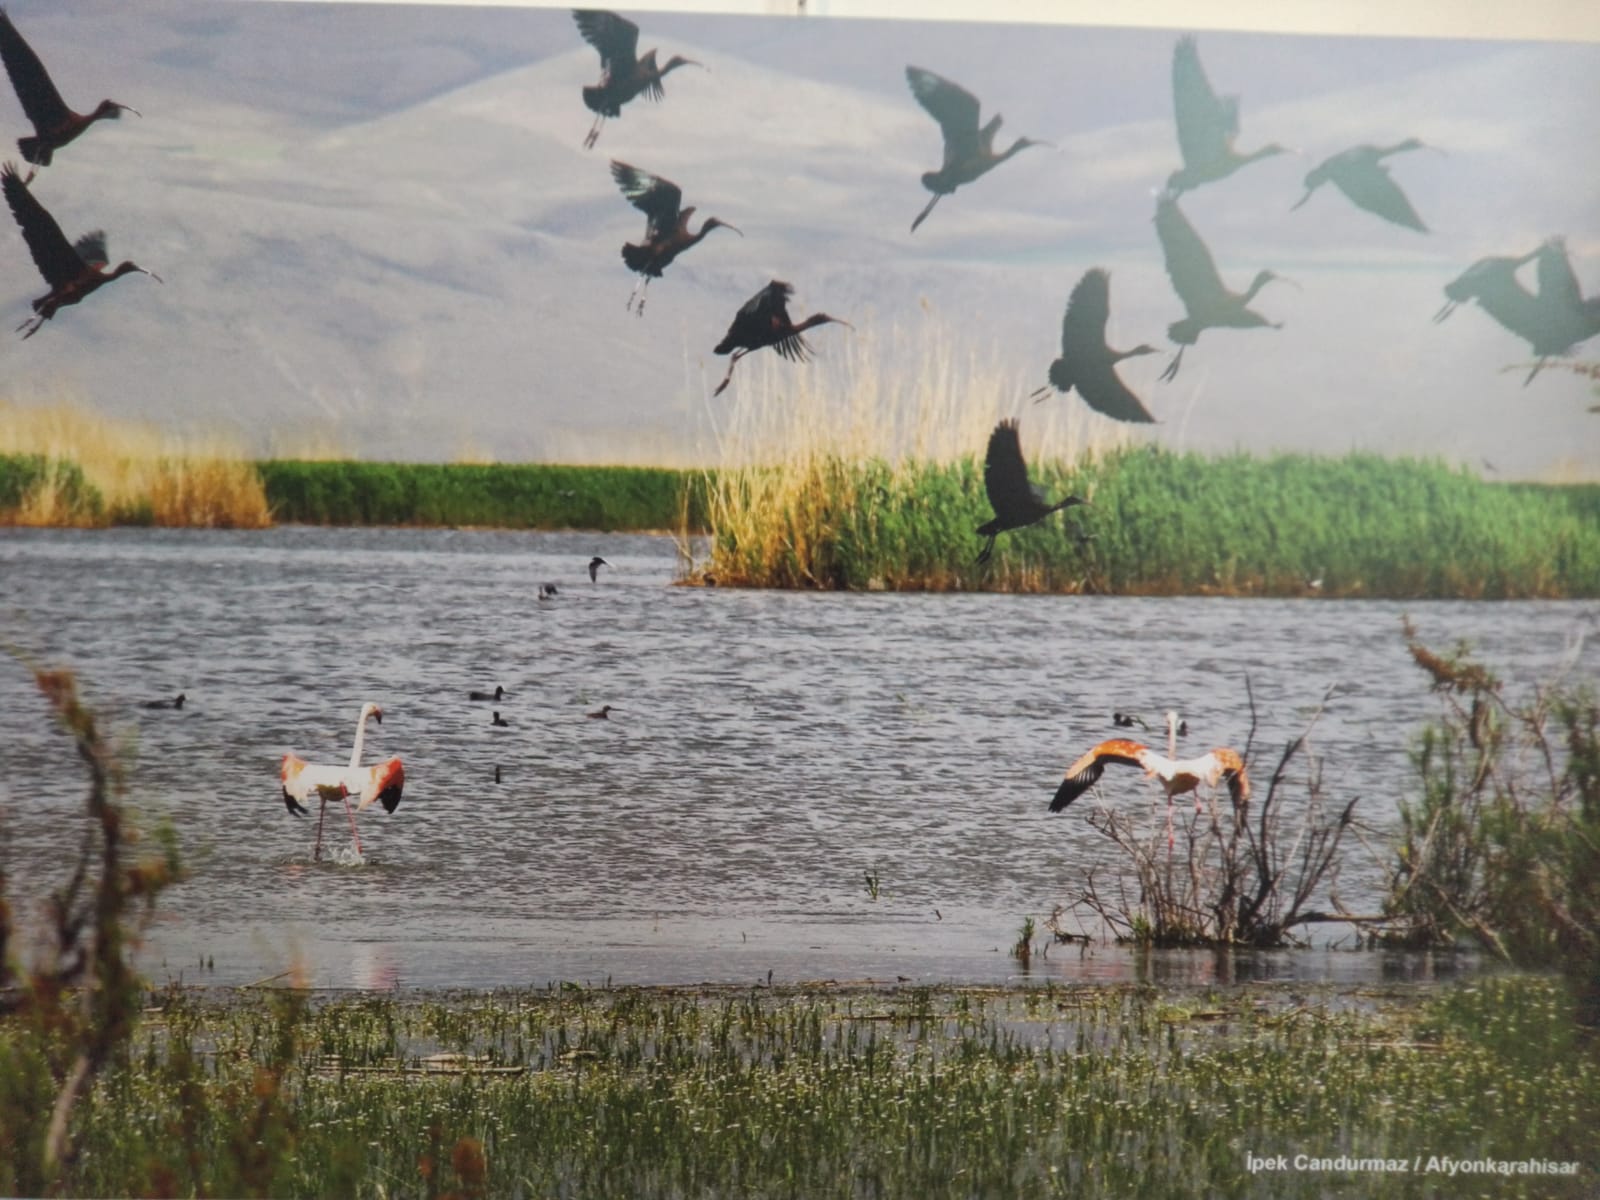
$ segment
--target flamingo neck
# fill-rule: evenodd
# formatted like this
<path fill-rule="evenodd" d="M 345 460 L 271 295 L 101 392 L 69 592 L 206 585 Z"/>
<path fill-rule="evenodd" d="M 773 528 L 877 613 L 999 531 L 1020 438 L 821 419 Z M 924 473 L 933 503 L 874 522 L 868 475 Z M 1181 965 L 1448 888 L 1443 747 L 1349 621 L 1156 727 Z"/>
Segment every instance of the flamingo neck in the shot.
<path fill-rule="evenodd" d="M 363 750 L 366 725 L 370 713 L 364 709 L 360 716 L 351 754 L 350 768 L 360 767 Z"/>

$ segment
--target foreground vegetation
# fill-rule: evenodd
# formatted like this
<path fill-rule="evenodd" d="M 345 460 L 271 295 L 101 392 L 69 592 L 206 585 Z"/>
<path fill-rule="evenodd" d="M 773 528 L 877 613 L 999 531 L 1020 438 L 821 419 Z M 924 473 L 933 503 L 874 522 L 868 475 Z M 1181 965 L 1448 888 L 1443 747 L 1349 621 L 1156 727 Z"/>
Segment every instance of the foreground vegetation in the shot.
<path fill-rule="evenodd" d="M 64 1194 L 339 1196 L 855 1196 L 1290 1197 L 1479 1194 L 1572 1197 L 1593 1195 L 1600 1064 L 1574 1032 L 1559 984 L 1523 976 L 1454 987 L 1432 998 L 1292 994 L 1280 988 L 1181 993 L 1115 988 L 699 991 L 558 989 L 449 999 L 369 997 L 313 1002 L 296 993 L 208 998 L 176 991 L 157 993 L 128 1049 L 80 1106 L 76 1153 L 57 1180 Z M 45 1193 L 53 1182 L 34 1174 L 41 1129 L 39 1047 L 8 1034 L 0 1190 Z M 1429 1160 L 1578 1163 L 1577 1174 L 1481 1180 L 1462 1192 L 1441 1163 L 1424 1176 L 1345 1168 L 1250 1174 L 1245 1155 L 1400 1160 L 1422 1175 Z"/>

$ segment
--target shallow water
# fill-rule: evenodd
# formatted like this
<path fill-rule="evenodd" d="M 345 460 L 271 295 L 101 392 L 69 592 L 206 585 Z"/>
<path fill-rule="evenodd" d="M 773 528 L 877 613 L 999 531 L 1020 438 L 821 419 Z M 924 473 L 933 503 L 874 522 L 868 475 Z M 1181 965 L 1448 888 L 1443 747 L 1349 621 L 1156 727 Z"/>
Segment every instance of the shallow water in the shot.
<path fill-rule="evenodd" d="M 1337 684 L 1312 737 L 1330 803 L 1361 795 L 1358 814 L 1382 832 L 1411 783 L 1407 742 L 1438 706 L 1400 637 L 1403 612 L 1438 650 L 1464 638 L 1517 689 L 1566 667 L 1590 679 L 1600 675 L 1594 603 L 1453 603 L 785 593 L 674 587 L 674 543 L 651 535 L 285 528 L 255 533 L 150 530 L 0 531 L 0 639 L 40 665 L 69 666 L 127 759 L 129 799 L 176 825 L 193 876 L 163 899 L 143 963 L 156 979 L 243 983 L 300 965 L 319 986 L 499 986 L 573 979 L 625 982 L 837 978 L 1002 981 L 1019 971 L 1007 952 L 1025 915 L 1046 916 L 1093 867 L 1117 867 L 1085 815 L 1097 803 L 1134 808 L 1154 831 L 1166 814 L 1137 772 L 1116 769 L 1064 815 L 1045 811 L 1065 763 L 1114 731 L 1109 713 L 1182 711 L 1192 729 L 1184 753 L 1248 736 L 1247 673 L 1258 709 L 1257 756 L 1275 755 Z M 0 845 L 22 904 L 60 882 L 77 842 L 84 781 L 19 660 L 0 656 Z M 366 738 L 366 762 L 401 754 L 408 782 L 396 814 L 370 809 L 358 818 L 366 859 L 352 863 L 343 812 L 329 810 L 324 862 L 311 859 L 316 822 L 286 814 L 275 773 L 285 750 L 321 762 L 345 762 L 362 702 L 385 710 Z M 1221 961 L 1209 955 L 1150 957 L 1061 947 L 1032 966 L 1035 977 L 1203 980 L 1218 975 L 1320 979 L 1427 974 L 1430 963 L 1327 952 Z M 1355 843 L 1338 881 L 1351 910 L 1374 904 L 1379 872 Z M 509 694 L 497 705 L 468 702 L 467 691 L 501 684 Z M 146 711 L 141 700 L 187 693 L 182 711 Z M 584 567 L 592 553 L 613 563 L 591 584 Z"/>

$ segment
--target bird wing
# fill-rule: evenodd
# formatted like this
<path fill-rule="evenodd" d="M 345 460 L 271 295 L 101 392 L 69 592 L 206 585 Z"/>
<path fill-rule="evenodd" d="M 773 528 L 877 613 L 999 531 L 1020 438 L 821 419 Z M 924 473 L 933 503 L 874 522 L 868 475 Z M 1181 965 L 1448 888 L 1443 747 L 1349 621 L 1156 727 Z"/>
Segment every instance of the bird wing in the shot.
<path fill-rule="evenodd" d="M 681 189 L 670 180 L 638 169 L 614 159 L 611 163 L 611 172 L 622 193 L 635 207 L 646 214 L 648 219 L 647 240 L 652 242 L 662 240 L 676 231 L 681 203 Z"/>
<path fill-rule="evenodd" d="M 1186 35 L 1175 46 L 1172 72 L 1175 118 L 1181 155 L 1187 165 L 1206 161 L 1226 149 L 1238 131 L 1237 101 L 1235 97 L 1218 97 L 1206 77 L 1194 38 Z"/>
<path fill-rule="evenodd" d="M 984 479 L 987 496 L 996 516 L 1002 519 L 1031 515 L 1044 506 L 1028 479 L 1026 466 L 1021 449 L 1017 423 L 1013 420 L 1003 420 L 997 424 L 990 437 L 985 458 Z"/>
<path fill-rule="evenodd" d="M 92 267 L 102 269 L 107 266 L 109 261 L 106 242 L 106 236 L 103 230 L 94 230 L 79 237 L 73 244 L 73 248 L 82 261 Z"/>
<path fill-rule="evenodd" d="M 603 71 L 608 75 L 626 75 L 632 72 L 637 60 L 637 45 L 639 30 L 636 24 L 609 11 L 603 10 L 575 9 L 573 15 L 582 36 L 599 52 Z"/>
<path fill-rule="evenodd" d="M 84 269 L 84 260 L 69 242 L 52 216 L 32 195 L 27 186 L 18 175 L 14 164 L 7 162 L 0 169 L 0 186 L 19 226 L 34 262 L 47 283 L 53 288 L 58 288 L 78 277 Z M 102 234 L 101 245 L 102 258 L 104 252 Z"/>
<path fill-rule="evenodd" d="M 1211 253 L 1182 212 L 1174 198 L 1165 194 L 1159 199 L 1155 220 L 1158 235 L 1162 248 L 1166 270 L 1178 295 L 1191 315 L 1196 314 L 1207 306 L 1217 293 L 1225 290 Z"/>
<path fill-rule="evenodd" d="M 1221 768 L 1221 779 L 1226 782 L 1231 797 L 1235 804 L 1248 800 L 1250 793 L 1250 786 L 1245 762 L 1239 754 L 1230 748 L 1218 747 L 1211 752 Z"/>
<path fill-rule="evenodd" d="M 394 757 L 381 764 L 361 769 L 360 802 L 357 807 L 357 813 L 376 801 L 381 803 L 386 812 L 393 813 L 400 802 L 404 784 L 404 772 L 401 758 Z"/>
<path fill-rule="evenodd" d="M 724 354 L 737 347 L 753 348 L 772 344 L 771 329 L 787 321 L 786 301 L 793 294 L 792 286 L 786 282 L 773 280 L 744 303 L 738 311 L 723 340 L 714 349 L 714 353 Z"/>
<path fill-rule="evenodd" d="M 0 9 L 0 56 L 25 114 L 40 133 L 63 124 L 72 115 L 36 54 L 15 28 L 4 11 Z"/>
<path fill-rule="evenodd" d="M 1075 367 L 1074 383 L 1080 395 L 1090 408 L 1116 420 L 1134 423 L 1155 423 L 1155 419 L 1136 394 L 1132 392 L 1117 374 L 1114 364 L 1104 359 L 1079 362 Z"/>
<path fill-rule="evenodd" d="M 940 124 L 945 144 L 945 166 L 974 157 L 978 154 L 980 105 L 976 97 L 960 86 L 926 69 L 907 65 L 906 76 L 914 96 L 922 106 Z"/>
<path fill-rule="evenodd" d="M 1147 749 L 1142 744 L 1125 739 L 1111 739 L 1096 746 L 1066 768 L 1065 776 L 1050 805 L 1050 812 L 1059 812 L 1098 781 L 1107 765 L 1118 764 L 1141 766 L 1140 755 Z"/>
<path fill-rule="evenodd" d="M 1104 332 L 1109 316 L 1109 276 L 1103 269 L 1094 268 L 1084 274 L 1072 290 L 1063 318 L 1061 341 L 1063 356 L 1073 360 L 1103 356 L 1105 352 Z"/>
<path fill-rule="evenodd" d="M 1542 244 L 1537 253 L 1538 300 L 1541 306 L 1553 304 L 1563 308 L 1578 309 L 1583 303 L 1581 285 L 1571 265 L 1564 242 L 1561 238 L 1551 238 Z"/>
<path fill-rule="evenodd" d="M 1393 223 L 1427 233 L 1427 228 L 1407 197 L 1382 163 L 1374 158 L 1341 162 L 1340 155 L 1326 163 L 1329 176 L 1339 189 L 1358 207 Z"/>

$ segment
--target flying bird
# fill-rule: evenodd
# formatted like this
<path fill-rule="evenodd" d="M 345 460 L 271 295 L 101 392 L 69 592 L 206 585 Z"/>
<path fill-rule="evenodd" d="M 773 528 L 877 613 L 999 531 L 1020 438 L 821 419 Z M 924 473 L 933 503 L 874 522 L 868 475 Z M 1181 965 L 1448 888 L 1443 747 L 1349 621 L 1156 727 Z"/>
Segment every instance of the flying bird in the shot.
<path fill-rule="evenodd" d="M 75 139 L 97 120 L 118 119 L 124 110 L 139 115 L 138 110 L 109 99 L 104 100 L 88 114 L 77 113 L 67 106 L 37 55 L 16 29 L 4 11 L 0 8 L 0 56 L 25 115 L 34 126 L 35 136 L 19 138 L 18 147 L 25 160 L 38 166 L 51 165 L 53 153 Z"/>
<path fill-rule="evenodd" d="M 51 214 L 35 199 L 11 162 L 0 165 L 0 185 L 34 261 L 51 290 L 31 303 L 36 315 L 17 327 L 18 331 L 26 330 L 24 340 L 36 333 L 44 321 L 51 319 L 61 307 L 76 304 L 98 288 L 130 272 L 142 272 L 161 282 L 160 276 L 127 260 L 108 272 L 105 235 L 102 230 L 86 234 L 70 244 Z"/>
<path fill-rule="evenodd" d="M 603 557 L 597 556 L 593 556 L 588 565 L 588 571 L 592 582 L 597 581 L 598 571 L 601 566 L 607 566 L 611 565 Z"/>
<path fill-rule="evenodd" d="M 735 364 L 747 353 L 770 346 L 781 356 L 792 361 L 805 361 L 811 356 L 811 348 L 802 335 L 807 330 L 826 323 L 838 323 L 850 326 L 849 322 L 822 312 L 812 314 L 796 325 L 787 312 L 787 302 L 794 292 L 791 284 L 774 279 L 745 303 L 736 315 L 725 336 L 714 348 L 714 353 L 721 355 L 732 353 L 727 373 L 712 395 L 719 395 L 728 386 Z"/>
<path fill-rule="evenodd" d="M 1167 186 L 1176 194 L 1226 177 L 1252 162 L 1286 152 L 1287 148 L 1272 142 L 1248 154 L 1240 154 L 1232 143 L 1238 132 L 1238 97 L 1217 95 L 1211 87 L 1201 63 L 1193 36 L 1180 37 L 1174 51 L 1172 74 L 1176 128 L 1183 166 L 1170 175 Z"/>
<path fill-rule="evenodd" d="M 1382 159 L 1391 155 L 1421 148 L 1426 144 L 1413 137 L 1389 146 L 1362 144 L 1331 156 L 1308 172 L 1304 178 L 1305 194 L 1290 210 L 1297 209 L 1306 203 L 1317 188 L 1330 181 L 1355 205 L 1392 223 L 1421 232 L 1429 231 L 1402 189 L 1395 183 Z"/>
<path fill-rule="evenodd" d="M 360 796 L 357 813 L 375 801 L 380 802 L 386 812 L 393 813 L 400 802 L 404 783 L 402 759 L 394 757 L 383 763 L 368 767 L 361 766 L 366 724 L 370 717 L 382 724 L 382 710 L 377 704 L 369 702 L 361 707 L 354 743 L 348 767 L 310 763 L 289 752 L 281 759 L 280 778 L 285 805 L 292 815 L 306 815 L 309 811 L 302 805 L 314 790 L 322 801 L 314 858 L 319 859 L 323 818 L 328 800 L 336 796 L 342 799 L 358 853 L 362 850 L 349 800 L 350 795 Z"/>
<path fill-rule="evenodd" d="M 185 693 L 179 692 L 175 698 L 144 701 L 141 706 L 147 709 L 166 709 L 181 710 L 185 704 L 186 698 Z"/>
<path fill-rule="evenodd" d="M 584 143 L 585 148 L 593 148 L 606 117 L 619 117 L 622 106 L 643 92 L 658 102 L 664 95 L 662 81 L 669 72 L 683 65 L 704 66 L 693 60 L 675 54 L 658 68 L 654 48 L 641 57 L 636 54 L 639 30 L 636 24 L 607 10 L 574 9 L 573 14 L 581 36 L 600 53 L 602 72 L 600 83 L 582 88 L 584 104 L 597 115 Z"/>
<path fill-rule="evenodd" d="M 696 207 L 681 207 L 681 189 L 671 181 L 614 159 L 610 165 L 612 176 L 625 197 L 648 217 L 644 242 L 624 244 L 621 253 L 625 265 L 641 277 L 626 305 L 632 307 L 638 297 L 637 313 L 642 316 L 645 291 L 651 278 L 660 277 L 665 269 L 677 256 L 698 243 L 714 228 L 727 228 L 743 236 L 740 229 L 717 217 L 706 218 L 697 232 L 689 233 L 689 221 Z"/>
<path fill-rule="evenodd" d="M 1237 752 L 1227 747 L 1218 747 L 1196 758 L 1178 760 L 1172 757 L 1173 740 L 1176 734 L 1175 715 L 1168 713 L 1169 754 L 1163 755 L 1141 743 L 1125 739 L 1111 739 L 1097 745 L 1067 767 L 1064 778 L 1049 806 L 1050 812 L 1060 812 L 1097 783 L 1108 765 L 1118 764 L 1141 767 L 1147 776 L 1160 779 L 1168 801 L 1169 847 L 1173 841 L 1172 810 L 1174 797 L 1191 792 L 1196 793 L 1196 812 L 1201 811 L 1199 786 L 1215 787 L 1219 782 L 1225 782 L 1235 806 L 1249 799 L 1250 787 L 1245 762 Z"/>
<path fill-rule="evenodd" d="M 1158 201 L 1155 223 L 1169 277 L 1186 310 L 1187 317 L 1168 326 L 1168 336 L 1181 347 L 1161 377 L 1165 380 L 1175 379 L 1186 347 L 1195 343 L 1206 328 L 1282 328 L 1248 307 L 1258 291 L 1270 281 L 1284 279 L 1268 269 L 1259 271 L 1244 294 L 1232 292 L 1224 286 L 1210 252 L 1180 209 L 1173 194 L 1164 192 Z"/>
<path fill-rule="evenodd" d="M 1524 382 L 1525 387 L 1539 373 L 1548 358 L 1569 355 L 1578 344 L 1600 332 L 1600 296 L 1584 298 L 1562 239 L 1554 236 L 1523 257 L 1492 256 L 1479 259 L 1443 288 L 1448 302 L 1434 315 L 1435 323 L 1445 320 L 1459 304 L 1474 301 L 1505 329 L 1528 342 L 1537 360 Z M 1515 273 L 1528 262 L 1537 260 L 1537 291 L 1530 291 Z"/>
<path fill-rule="evenodd" d="M 939 170 L 925 172 L 921 177 L 922 185 L 934 195 L 910 226 L 914 233 L 941 197 L 978 178 L 1026 147 L 1050 144 L 1021 136 L 1003 152 L 995 152 L 994 141 L 1003 119 L 998 113 L 980 128 L 979 123 L 980 105 L 976 97 L 955 83 L 923 68 L 907 65 L 906 76 L 914 97 L 940 125 L 944 144 L 943 162 Z"/>
<path fill-rule="evenodd" d="M 470 690 L 469 699 L 473 701 L 490 701 L 499 702 L 505 695 L 503 686 L 497 685 L 492 693 L 480 690 Z"/>
<path fill-rule="evenodd" d="M 1099 267 L 1086 272 L 1072 290 L 1063 319 L 1061 339 L 1062 353 L 1049 367 L 1050 387 L 1042 387 L 1032 394 L 1037 402 L 1053 387 L 1064 394 L 1076 388 L 1086 403 L 1096 411 L 1117 420 L 1150 424 L 1155 420 L 1137 396 L 1122 381 L 1115 371 L 1116 364 L 1126 358 L 1158 353 L 1157 349 L 1145 343 L 1125 352 L 1109 348 L 1104 337 L 1109 315 L 1109 274 Z"/>
<path fill-rule="evenodd" d="M 989 562 L 999 533 L 1032 525 L 1052 513 L 1068 506 L 1087 504 L 1085 500 L 1071 495 L 1052 505 L 1038 487 L 1030 482 L 1020 445 L 1017 422 L 1013 420 L 1001 420 L 991 434 L 987 448 L 984 471 L 985 489 L 995 516 L 975 531 L 988 539 L 975 560 L 979 564 Z"/>

